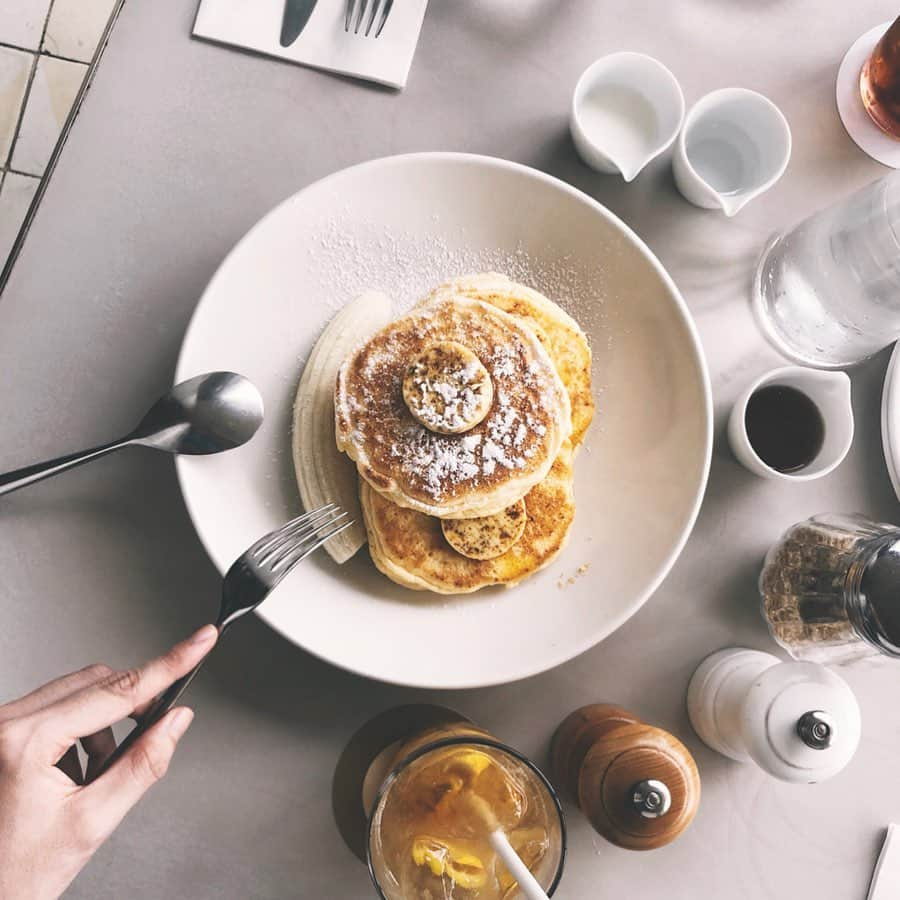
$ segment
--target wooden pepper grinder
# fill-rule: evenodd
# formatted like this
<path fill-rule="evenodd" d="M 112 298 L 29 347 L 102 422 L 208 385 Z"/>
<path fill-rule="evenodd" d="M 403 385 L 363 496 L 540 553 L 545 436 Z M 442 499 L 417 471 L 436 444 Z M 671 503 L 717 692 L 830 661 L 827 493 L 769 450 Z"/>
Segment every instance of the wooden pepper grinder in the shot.
<path fill-rule="evenodd" d="M 671 734 L 642 722 L 629 712 L 612 705 L 596 704 L 580 708 L 567 717 L 554 734 L 551 750 L 553 774 L 559 787 L 576 801 L 597 832 L 614 844 L 627 849 L 648 850 L 664 846 L 679 836 L 694 818 L 700 800 L 700 780 L 696 764 L 686 747 Z"/>

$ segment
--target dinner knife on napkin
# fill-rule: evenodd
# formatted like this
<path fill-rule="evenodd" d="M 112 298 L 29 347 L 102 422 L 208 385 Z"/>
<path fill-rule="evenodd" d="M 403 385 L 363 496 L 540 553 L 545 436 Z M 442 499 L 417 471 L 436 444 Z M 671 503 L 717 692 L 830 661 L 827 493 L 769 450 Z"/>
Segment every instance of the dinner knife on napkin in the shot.
<path fill-rule="evenodd" d="M 288 47 L 292 45 L 303 31 L 316 5 L 317 0 L 285 0 L 285 4 L 280 41 L 282 47 Z"/>

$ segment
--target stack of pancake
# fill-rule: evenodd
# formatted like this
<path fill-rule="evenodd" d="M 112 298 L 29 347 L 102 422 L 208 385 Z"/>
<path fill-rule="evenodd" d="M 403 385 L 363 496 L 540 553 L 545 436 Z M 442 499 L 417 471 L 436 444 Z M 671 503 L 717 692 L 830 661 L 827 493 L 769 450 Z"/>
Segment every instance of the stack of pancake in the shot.
<path fill-rule="evenodd" d="M 372 559 L 380 571 L 402 586 L 446 594 L 465 593 L 494 584 L 515 585 L 550 562 L 564 546 L 574 516 L 573 459 L 593 416 L 590 347 L 579 325 L 552 301 L 500 274 L 465 276 L 440 286 L 407 314 L 373 336 L 343 362 L 334 388 L 337 444 L 356 463 L 360 478 L 360 498 Z"/>

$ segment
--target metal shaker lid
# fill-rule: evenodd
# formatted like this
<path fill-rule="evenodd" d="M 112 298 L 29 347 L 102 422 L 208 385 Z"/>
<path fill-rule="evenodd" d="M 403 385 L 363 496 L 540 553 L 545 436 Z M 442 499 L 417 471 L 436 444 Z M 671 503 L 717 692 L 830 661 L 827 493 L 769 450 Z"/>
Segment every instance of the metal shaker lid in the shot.
<path fill-rule="evenodd" d="M 860 711 L 855 697 L 848 685 L 832 671 L 811 662 L 791 662 L 771 667 L 759 675 L 750 688 L 742 712 L 741 728 L 749 752 L 761 767 L 777 777 L 787 781 L 813 783 L 830 778 L 846 766 L 856 751 L 861 735 Z"/>
<path fill-rule="evenodd" d="M 665 783 L 657 779 L 645 779 L 634 785 L 631 791 L 630 802 L 633 809 L 644 818 L 653 819 L 659 818 L 665 815 L 670 811 L 672 804 L 672 797 L 671 792 Z"/>

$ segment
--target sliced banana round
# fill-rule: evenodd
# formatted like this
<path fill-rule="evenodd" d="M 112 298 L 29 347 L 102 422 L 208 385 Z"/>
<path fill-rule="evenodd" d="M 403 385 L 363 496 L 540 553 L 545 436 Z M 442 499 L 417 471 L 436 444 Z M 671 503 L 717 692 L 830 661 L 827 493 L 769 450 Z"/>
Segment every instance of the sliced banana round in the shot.
<path fill-rule="evenodd" d="M 478 560 L 487 560 L 500 556 L 517 543 L 523 534 L 528 519 L 524 499 L 498 513 L 490 516 L 467 519 L 442 519 L 441 524 L 444 537 L 453 549 L 467 558 Z"/>
<path fill-rule="evenodd" d="M 429 430 L 443 434 L 458 434 L 473 428 L 487 416 L 493 401 L 493 386 L 489 372 L 472 351 L 457 342 L 445 341 L 430 346 L 409 366 L 402 384 L 403 399 L 412 416 Z"/>

